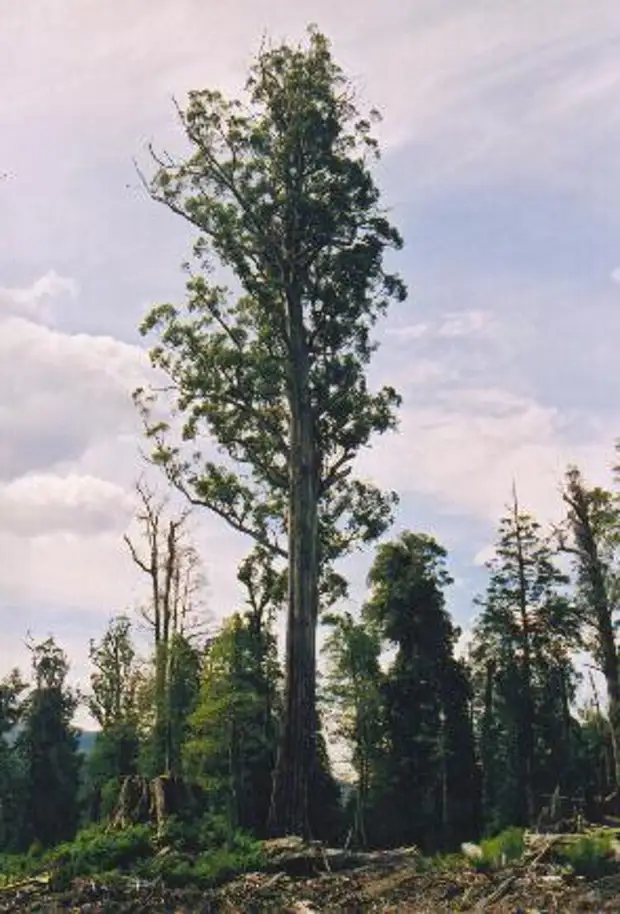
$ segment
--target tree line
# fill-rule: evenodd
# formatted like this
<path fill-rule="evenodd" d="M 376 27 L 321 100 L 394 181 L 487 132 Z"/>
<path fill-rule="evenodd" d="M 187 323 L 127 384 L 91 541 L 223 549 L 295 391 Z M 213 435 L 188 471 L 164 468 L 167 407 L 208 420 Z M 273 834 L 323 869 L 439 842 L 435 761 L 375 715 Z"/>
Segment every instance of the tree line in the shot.
<path fill-rule="evenodd" d="M 430 535 L 408 531 L 377 547 L 369 575 L 367 598 L 358 614 L 333 609 L 322 617 L 325 634 L 315 729 L 317 751 L 309 782 L 312 835 L 323 840 L 372 847 L 416 844 L 428 852 L 455 848 L 463 841 L 513 825 L 536 826 L 554 794 L 595 819 L 605 798 L 618 791 L 618 730 L 616 681 L 609 657 L 616 657 L 615 616 L 619 594 L 620 500 L 618 492 L 588 486 L 576 467 L 566 473 L 563 496 L 567 512 L 563 523 L 547 531 L 519 505 L 516 491 L 499 525 L 486 590 L 475 599 L 476 614 L 467 650 L 456 651 L 460 633 L 448 610 L 447 593 L 452 582 L 446 550 Z M 90 690 L 82 697 L 67 685 L 68 659 L 52 638 L 32 646 L 32 674 L 29 684 L 16 669 L 0 684 L 0 845 L 6 852 L 71 839 L 80 825 L 113 819 L 126 779 L 163 777 L 200 786 L 203 801 L 195 815 L 217 817 L 231 832 L 240 829 L 259 837 L 269 836 L 274 774 L 282 728 L 285 680 L 273 627 L 287 599 L 283 579 L 250 556 L 238 569 L 247 599 L 237 612 L 207 632 L 199 585 L 189 586 L 197 570 L 194 547 L 180 532 L 187 516 L 166 518 L 165 504 L 143 485 L 139 488 L 145 501 L 143 540 L 155 564 L 147 565 L 132 541 L 131 554 L 159 582 L 142 617 L 151 630 L 150 652 L 140 658 L 134 639 L 136 620 L 124 615 L 113 618 L 100 641 L 91 643 Z M 81 754 L 73 716 L 82 699 L 99 727 L 91 753 Z M 600 697 L 594 684 L 586 705 L 576 705 L 576 688 L 591 667 L 602 673 L 607 693 Z M 351 773 L 344 783 L 335 778 L 326 746 L 335 739 L 347 750 Z M 186 588 L 171 587 L 166 571 Z"/>
<path fill-rule="evenodd" d="M 118 617 L 90 652 L 94 670 L 88 706 L 101 727 L 89 761 L 80 763 L 72 717 L 78 698 L 66 685 L 68 660 L 52 639 L 33 647 L 33 677 L 28 689 L 17 672 L 2 684 L 3 819 L 8 843 L 55 842 L 75 829 L 78 820 L 113 817 L 128 779 L 160 777 L 201 786 L 203 809 L 257 835 L 297 834 L 376 845 L 415 842 L 426 848 L 446 847 L 485 830 L 534 822 L 550 794 L 573 796 L 592 810 L 620 778 L 620 688 L 615 627 L 619 522 L 617 493 L 588 487 L 578 468 L 569 469 L 564 488 L 566 522 L 547 533 L 519 504 L 516 492 L 500 527 L 487 590 L 479 599 L 469 654 L 456 657 L 459 634 L 447 608 L 446 591 L 451 582 L 445 548 L 429 535 L 413 531 L 376 547 L 366 601 L 357 616 L 341 610 L 348 589 L 337 562 L 354 550 L 380 542 L 391 525 L 399 498 L 357 475 L 357 458 L 376 436 L 396 431 L 401 397 L 391 385 L 373 391 L 367 373 L 377 346 L 373 330 L 390 306 L 402 307 L 408 296 L 403 280 L 385 264 L 404 244 L 382 204 L 373 169 L 380 151 L 372 130 L 379 113 L 360 113 L 351 83 L 334 61 L 328 39 L 313 27 L 304 46 L 263 47 L 250 70 L 242 99 L 229 99 L 216 90 L 191 91 L 186 108 L 176 107 L 189 152 L 178 158 L 151 148 L 153 174 L 140 173 L 148 196 L 191 225 L 195 234 L 184 304 L 157 304 L 145 317 L 140 332 L 156 338 L 149 353 L 158 380 L 134 394 L 153 466 L 190 507 L 209 512 L 253 543 L 238 572 L 247 603 L 215 632 L 204 634 L 199 556 L 187 536 L 187 511 L 175 517 L 145 484 L 139 483 L 141 540 L 125 539 L 132 559 L 150 583 L 150 600 L 141 615 L 151 634 L 151 656 L 138 660 L 129 617 Z M 576 651 L 586 651 L 606 682 L 605 706 L 575 713 Z M 354 782 L 344 802 L 325 745 L 333 733 L 350 748 Z M 327 626 L 326 673 L 317 679 L 317 628 Z M 273 620 L 286 613 L 285 658 L 279 663 Z"/>

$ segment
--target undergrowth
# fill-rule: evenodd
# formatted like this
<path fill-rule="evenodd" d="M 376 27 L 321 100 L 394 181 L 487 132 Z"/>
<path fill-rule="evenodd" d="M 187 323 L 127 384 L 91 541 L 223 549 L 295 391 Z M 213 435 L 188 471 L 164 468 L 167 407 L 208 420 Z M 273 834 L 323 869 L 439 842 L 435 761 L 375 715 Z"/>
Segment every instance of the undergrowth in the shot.
<path fill-rule="evenodd" d="M 517 861 L 523 856 L 525 846 L 524 841 L 524 828 L 510 827 L 493 837 L 483 840 L 480 845 L 481 854 L 479 858 L 474 858 L 471 863 L 477 870 L 485 872 L 498 869 Z"/>
<path fill-rule="evenodd" d="M 38 876 L 49 876 L 51 888 L 62 889 L 79 877 L 110 879 L 131 875 L 146 880 L 159 880 L 166 885 L 206 887 L 216 885 L 242 872 L 260 867 L 262 860 L 261 845 L 242 832 L 225 833 L 219 821 L 206 820 L 189 829 L 173 819 L 158 840 L 149 825 L 136 825 L 123 829 L 114 829 L 104 825 L 92 826 L 79 832 L 74 840 L 45 851 L 35 846 L 26 854 L 0 854 L 0 885 L 7 885 Z"/>
<path fill-rule="evenodd" d="M 600 833 L 591 835 L 584 835 L 573 843 L 561 849 L 558 853 L 559 858 L 570 865 L 575 874 L 591 879 L 596 879 L 617 871 L 618 865 L 615 859 L 612 836 Z"/>

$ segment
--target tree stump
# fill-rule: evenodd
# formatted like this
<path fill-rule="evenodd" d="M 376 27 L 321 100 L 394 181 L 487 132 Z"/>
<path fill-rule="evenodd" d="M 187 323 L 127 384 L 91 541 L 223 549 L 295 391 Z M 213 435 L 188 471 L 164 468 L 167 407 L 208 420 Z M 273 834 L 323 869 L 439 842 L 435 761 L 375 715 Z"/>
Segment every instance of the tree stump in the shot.
<path fill-rule="evenodd" d="M 111 824 L 116 827 L 125 828 L 131 825 L 146 823 L 150 821 L 150 805 L 149 782 L 145 779 L 137 775 L 132 775 L 124 778 L 122 782 L 116 809 L 111 817 Z"/>
<path fill-rule="evenodd" d="M 136 824 L 152 824 L 156 830 L 158 837 L 162 834 L 166 819 L 173 814 L 182 817 L 185 813 L 195 813 L 196 806 L 206 809 L 205 797 L 198 785 L 188 783 L 181 779 L 163 775 L 150 780 L 134 775 L 123 779 L 116 809 L 111 820 L 112 826 L 123 828 Z"/>

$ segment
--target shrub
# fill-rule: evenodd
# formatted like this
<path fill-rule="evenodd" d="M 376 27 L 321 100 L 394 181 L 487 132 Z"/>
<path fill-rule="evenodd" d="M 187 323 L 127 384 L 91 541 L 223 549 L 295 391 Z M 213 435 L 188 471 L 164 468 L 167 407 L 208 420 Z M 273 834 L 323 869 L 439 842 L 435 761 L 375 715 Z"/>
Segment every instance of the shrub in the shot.
<path fill-rule="evenodd" d="M 117 806 L 121 789 L 121 778 L 111 778 L 102 785 L 100 791 L 100 798 L 99 819 L 106 820 L 110 819 Z"/>
<path fill-rule="evenodd" d="M 63 843 L 44 853 L 10 854 L 0 855 L 0 886 L 32 875 L 51 873 L 54 889 L 65 889 L 75 877 L 102 876 L 107 880 L 117 873 L 130 873 L 145 879 L 160 878 L 165 884 L 176 887 L 194 886 L 200 888 L 216 885 L 239 873 L 260 867 L 263 857 L 260 843 L 240 831 L 229 831 L 226 840 L 222 836 L 222 822 L 206 820 L 189 828 L 177 820 L 171 820 L 166 835 L 168 850 L 156 856 L 152 832 L 148 825 L 135 825 L 122 830 L 112 830 L 101 825 L 95 825 L 81 831 L 72 842 Z M 198 836 L 206 840 L 198 852 L 187 846 L 196 844 Z"/>
<path fill-rule="evenodd" d="M 62 882 L 79 876 L 96 875 L 115 870 L 129 870 L 136 861 L 152 854 L 151 835 L 149 827 L 144 825 L 135 825 L 122 830 L 110 830 L 98 825 L 87 828 L 80 832 L 73 841 L 59 845 L 44 855 L 41 862 L 42 869 L 51 869 Z"/>
<path fill-rule="evenodd" d="M 598 834 L 596 835 L 585 835 L 569 845 L 561 849 L 558 853 L 560 857 L 570 864 L 575 873 L 589 878 L 598 878 L 605 875 L 614 869 L 614 856 L 611 838 L 607 835 Z"/>
<path fill-rule="evenodd" d="M 222 847 L 204 852 L 196 856 L 189 854 L 177 849 L 172 849 L 165 854 L 141 861 L 132 871 L 137 875 L 150 879 L 161 879 L 164 884 L 173 887 L 190 887 L 205 888 L 214 886 L 240 873 L 259 868 L 262 861 L 262 853 L 259 845 L 255 842 L 244 847 L 233 849 Z"/>
<path fill-rule="evenodd" d="M 471 860 L 473 865 L 478 870 L 485 871 L 496 869 L 520 859 L 524 851 L 524 829 L 511 827 L 491 838 L 482 841 L 480 846 L 482 854 L 480 858 Z"/>

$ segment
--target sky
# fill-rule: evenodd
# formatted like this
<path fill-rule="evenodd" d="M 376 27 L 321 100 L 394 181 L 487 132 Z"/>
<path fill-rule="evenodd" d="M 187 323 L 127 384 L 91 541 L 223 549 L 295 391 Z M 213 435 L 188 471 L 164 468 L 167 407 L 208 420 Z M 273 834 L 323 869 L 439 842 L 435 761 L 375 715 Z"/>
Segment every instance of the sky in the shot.
<path fill-rule="evenodd" d="M 449 551 L 454 584 L 448 602 L 463 629 L 471 625 L 473 595 L 484 586 L 483 562 L 515 479 L 523 505 L 546 523 L 560 515 L 559 483 L 567 463 L 577 462 L 592 483 L 608 484 L 620 425 L 620 180 L 620 10 L 615 0 L 468 0 L 356 0 L 227 0 L 126 0 L 121 4 L 82 0 L 0 1 L 0 437 L 0 674 L 29 660 L 25 640 L 55 634 L 73 661 L 73 677 L 86 686 L 88 639 L 99 637 L 111 615 L 134 608 L 144 597 L 144 582 L 122 543 L 135 509 L 133 483 L 142 470 L 140 426 L 129 394 L 149 377 L 148 358 L 137 325 L 152 303 L 184 299 L 182 263 L 189 255 L 193 235 L 186 224 L 148 199 L 135 175 L 134 158 L 148 169 L 147 145 L 174 147 L 181 139 L 172 100 L 208 86 L 236 96 L 263 38 L 298 42 L 311 22 L 330 36 L 335 57 L 354 83 L 361 107 L 379 107 L 384 118 L 377 132 L 384 154 L 376 175 L 386 203 L 406 242 L 393 263 L 409 285 L 409 298 L 383 321 L 372 380 L 394 384 L 404 397 L 399 431 L 378 441 L 360 460 L 360 472 L 402 496 L 392 535 L 406 528 L 433 533 Z M 204 511 L 192 521 L 208 579 L 207 602 L 214 620 L 239 607 L 236 567 L 249 544 Z M 346 561 L 354 606 L 364 597 L 364 579 L 373 554 L 366 552 Z"/>

